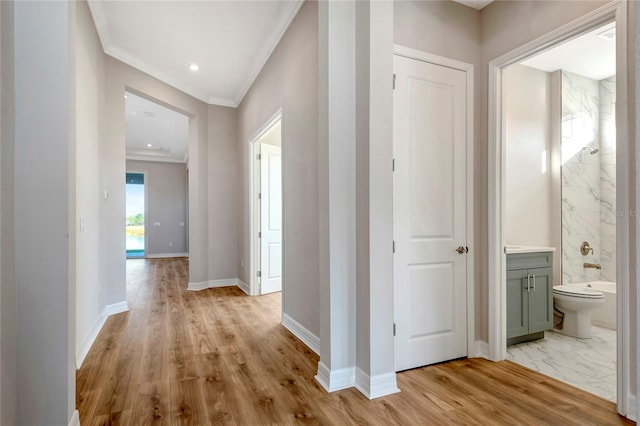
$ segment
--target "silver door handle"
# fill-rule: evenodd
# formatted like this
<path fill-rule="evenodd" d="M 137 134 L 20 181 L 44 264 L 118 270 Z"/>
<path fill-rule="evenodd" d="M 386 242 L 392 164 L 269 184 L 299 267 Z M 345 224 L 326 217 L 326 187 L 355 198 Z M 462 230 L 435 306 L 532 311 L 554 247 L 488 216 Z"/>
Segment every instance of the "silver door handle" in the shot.
<path fill-rule="evenodd" d="M 533 274 L 533 290 L 535 293 L 536 289 L 535 291 L 536 279 L 535 274 Z"/>
<path fill-rule="evenodd" d="M 529 273 L 527 276 L 527 292 L 530 292 L 530 279 L 531 277 Z"/>

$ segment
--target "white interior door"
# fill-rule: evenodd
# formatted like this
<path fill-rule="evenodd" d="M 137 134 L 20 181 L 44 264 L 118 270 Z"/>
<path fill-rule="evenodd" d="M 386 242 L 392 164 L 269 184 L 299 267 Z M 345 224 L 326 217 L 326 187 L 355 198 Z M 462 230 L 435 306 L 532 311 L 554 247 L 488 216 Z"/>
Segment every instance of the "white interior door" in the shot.
<path fill-rule="evenodd" d="M 261 148 L 260 172 L 261 178 L 261 244 L 261 294 L 281 291 L 282 287 L 282 189 L 281 166 L 281 147 L 262 143 Z"/>
<path fill-rule="evenodd" d="M 466 131 L 466 72 L 398 56 L 394 56 L 396 83 L 394 94 L 394 155 L 395 165 L 393 189 L 394 217 L 394 302 L 396 327 L 395 346 L 395 367 L 398 371 L 467 356 L 466 279 Z M 463 246 L 462 254 L 455 251 L 459 246 Z"/>

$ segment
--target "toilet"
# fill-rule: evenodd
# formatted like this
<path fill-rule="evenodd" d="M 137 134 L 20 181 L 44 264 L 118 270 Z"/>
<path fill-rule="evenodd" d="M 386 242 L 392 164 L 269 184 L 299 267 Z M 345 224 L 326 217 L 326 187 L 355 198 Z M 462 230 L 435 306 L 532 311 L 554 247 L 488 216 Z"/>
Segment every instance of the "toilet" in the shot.
<path fill-rule="evenodd" d="M 554 330 L 563 334 L 579 338 L 591 338 L 591 312 L 600 306 L 604 303 L 604 293 L 581 285 L 560 285 L 553 287 L 553 296 L 555 308 L 564 314 L 562 322 L 561 328 L 554 328 Z"/>

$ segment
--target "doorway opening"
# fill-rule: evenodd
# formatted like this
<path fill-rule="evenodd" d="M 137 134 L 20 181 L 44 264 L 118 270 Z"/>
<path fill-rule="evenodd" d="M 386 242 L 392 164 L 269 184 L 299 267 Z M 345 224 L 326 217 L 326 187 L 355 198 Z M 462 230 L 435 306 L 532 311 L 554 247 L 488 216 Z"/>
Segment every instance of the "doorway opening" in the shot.
<path fill-rule="evenodd" d="M 282 145 L 282 124 L 281 113 L 279 112 L 268 121 L 251 141 L 250 157 L 251 171 L 251 200 L 250 204 L 251 218 L 251 260 L 250 295 L 260 295 L 282 291 L 283 287 L 283 218 Z"/>
<path fill-rule="evenodd" d="M 548 291 L 545 317 L 534 318 L 534 331 L 545 321 L 544 334 L 550 329 L 563 331 L 562 337 L 572 337 L 574 346 L 561 344 L 568 351 L 558 357 L 558 369 L 566 373 L 578 364 L 588 364 L 593 372 L 607 363 L 611 368 L 592 383 L 611 382 L 606 398 L 617 402 L 618 413 L 633 417 L 635 404 L 630 386 L 629 305 L 629 151 L 627 116 L 627 37 L 615 37 L 615 32 L 626 34 L 627 12 L 625 3 L 610 4 L 489 62 L 489 357 L 496 361 L 511 357 L 506 345 L 514 342 L 512 332 L 525 322 L 528 310 L 538 303 L 524 302 L 532 294 L 540 300 L 538 290 Z M 514 130 L 507 117 L 508 102 L 513 100 L 509 93 L 508 73 L 528 73 L 521 65 L 532 67 L 537 56 L 561 47 L 590 34 L 610 42 L 615 53 L 613 73 L 585 79 L 575 70 L 554 69 L 547 86 L 548 93 L 555 93 L 549 109 L 548 140 L 556 143 L 546 153 L 533 150 L 525 155 L 533 159 L 520 167 L 536 168 L 538 174 L 547 173 L 554 189 L 545 207 L 526 202 L 526 192 L 509 190 L 509 168 L 519 167 L 509 162 L 509 134 Z M 509 209 L 516 211 L 519 203 L 521 211 L 528 209 L 547 220 L 548 247 L 528 247 L 532 243 L 510 240 Z M 603 304 L 605 290 L 597 290 L 604 271 L 605 279 L 612 279 L 615 290 L 610 296 L 615 302 L 615 313 L 606 314 L 607 319 L 615 318 L 615 329 L 604 335 L 594 328 L 592 313 Z M 596 350 L 584 360 L 574 361 L 566 355 L 577 355 L 586 342 L 606 341 L 608 354 L 605 361 Z M 564 303 L 581 296 L 590 316 L 579 315 L 580 307 Z M 538 358 L 541 373 L 563 379 L 550 373 L 551 366 L 547 357 Z M 615 182 L 602 182 L 613 171 Z M 609 241 L 613 248 L 606 250 L 601 241 Z M 591 198 L 595 201 L 593 206 L 580 205 Z M 513 289 L 519 289 L 523 298 L 514 297 Z M 541 148 L 539 140 L 531 143 L 529 147 Z M 512 141 L 524 141 L 524 133 L 516 137 Z M 597 390 L 572 383 L 592 393 Z M 531 97 L 526 107 L 533 109 L 534 101 Z M 583 56 L 588 58 L 592 45 Z M 580 237 L 576 247 L 573 237 Z M 602 229 L 608 234 L 603 239 Z M 594 368 L 596 356 L 598 368 Z"/>
<path fill-rule="evenodd" d="M 504 226 L 507 245 L 507 327 L 508 359 L 611 401 L 616 401 L 616 215 L 615 36 L 615 22 L 596 28 L 570 41 L 503 69 L 504 110 L 506 149 L 506 208 Z M 520 263 L 528 258 L 550 259 L 549 265 L 537 264 L 528 271 L 535 281 L 527 284 Z"/>
<path fill-rule="evenodd" d="M 126 173 L 126 254 L 127 258 L 138 258 L 145 257 L 146 251 L 145 227 L 146 196 L 145 173 Z"/>

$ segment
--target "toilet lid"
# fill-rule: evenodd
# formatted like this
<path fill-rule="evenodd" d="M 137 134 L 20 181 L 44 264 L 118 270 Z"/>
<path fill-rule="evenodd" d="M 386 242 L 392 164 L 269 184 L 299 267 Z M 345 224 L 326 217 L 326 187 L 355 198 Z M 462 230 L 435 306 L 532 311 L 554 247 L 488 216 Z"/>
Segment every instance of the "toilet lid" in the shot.
<path fill-rule="evenodd" d="M 555 294 L 576 297 L 594 299 L 600 299 L 604 298 L 604 294 L 598 290 L 594 290 L 589 288 L 577 286 L 570 286 L 563 285 L 559 286 L 553 286 L 553 293 Z"/>

